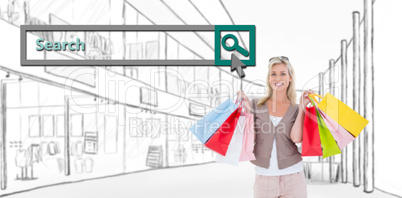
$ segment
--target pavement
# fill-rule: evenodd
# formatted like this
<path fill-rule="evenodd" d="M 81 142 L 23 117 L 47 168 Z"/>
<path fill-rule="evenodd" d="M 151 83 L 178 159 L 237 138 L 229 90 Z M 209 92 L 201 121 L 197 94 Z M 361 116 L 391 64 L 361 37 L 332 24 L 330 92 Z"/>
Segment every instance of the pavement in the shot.
<path fill-rule="evenodd" d="M 8 198 L 77 198 L 109 198 L 113 197 L 124 198 L 184 198 L 202 198 L 206 197 L 211 198 L 253 198 L 253 186 L 255 174 L 253 165 L 248 162 L 243 162 L 236 166 L 215 163 L 211 163 L 173 168 L 157 169 L 149 171 L 139 172 L 99 179 L 84 181 L 75 183 L 52 186 L 6 196 Z M 351 183 L 343 184 L 338 183 L 334 184 L 308 184 L 308 198 L 345 198 L 349 197 L 368 198 L 395 198 L 395 197 L 377 190 L 372 193 L 364 193 L 362 187 L 355 188 Z"/>

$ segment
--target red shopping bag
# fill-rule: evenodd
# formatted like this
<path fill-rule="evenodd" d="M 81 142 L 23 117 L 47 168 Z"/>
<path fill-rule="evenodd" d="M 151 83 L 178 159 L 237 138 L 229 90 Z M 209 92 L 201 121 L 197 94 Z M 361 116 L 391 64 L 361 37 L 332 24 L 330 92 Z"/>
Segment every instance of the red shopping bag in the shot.
<path fill-rule="evenodd" d="M 234 133 L 239 117 L 241 114 L 241 104 L 225 121 L 219 128 L 205 144 L 205 146 L 214 151 L 224 156 L 225 156 Z"/>
<path fill-rule="evenodd" d="M 319 130 L 317 118 L 316 109 L 313 105 L 312 107 L 306 107 L 303 129 L 302 153 L 302 156 L 321 156 L 323 155 L 321 147 L 321 144 Z"/>

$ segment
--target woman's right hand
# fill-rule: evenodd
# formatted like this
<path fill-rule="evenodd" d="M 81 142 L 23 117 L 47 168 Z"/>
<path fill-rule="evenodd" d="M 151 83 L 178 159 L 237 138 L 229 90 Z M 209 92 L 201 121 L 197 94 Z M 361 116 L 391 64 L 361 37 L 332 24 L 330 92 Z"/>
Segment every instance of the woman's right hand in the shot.
<path fill-rule="evenodd" d="M 310 88 L 309 90 L 305 90 L 302 94 L 300 98 L 299 106 L 299 110 L 305 110 L 307 106 L 310 102 L 310 100 L 308 96 L 308 94 L 314 94 L 314 93 Z"/>
<path fill-rule="evenodd" d="M 240 89 L 237 93 L 238 97 L 242 99 L 244 100 L 242 101 L 246 104 L 243 106 L 245 106 L 247 114 L 248 113 L 250 113 L 251 107 L 251 103 L 245 93 L 241 90 Z"/>

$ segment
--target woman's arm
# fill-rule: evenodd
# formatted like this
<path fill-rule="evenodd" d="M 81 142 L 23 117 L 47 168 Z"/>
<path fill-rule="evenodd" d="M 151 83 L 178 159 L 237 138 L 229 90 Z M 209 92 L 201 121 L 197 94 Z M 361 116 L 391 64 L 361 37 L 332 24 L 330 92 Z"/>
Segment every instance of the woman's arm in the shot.
<path fill-rule="evenodd" d="M 304 109 L 302 109 L 302 106 L 304 105 L 300 105 L 299 108 L 297 117 L 293 126 L 291 132 L 290 136 L 292 140 L 294 143 L 298 143 L 302 142 L 303 136 L 303 132 L 304 114 Z"/>
<path fill-rule="evenodd" d="M 308 97 L 308 93 L 309 94 L 315 93 L 311 90 L 307 90 L 309 91 L 304 91 L 300 99 L 298 114 L 294 124 L 292 128 L 290 136 L 292 140 L 294 143 L 298 143 L 302 142 L 303 138 L 303 126 L 305 113 L 305 109 L 308 103 L 310 103 L 310 101 Z"/>
<path fill-rule="evenodd" d="M 251 103 L 245 93 L 241 90 L 237 92 L 237 95 L 240 96 L 241 99 L 242 97 L 244 104 L 245 102 L 245 106 L 246 110 L 245 108 L 246 113 L 251 113 L 251 107 L 252 101 Z"/>

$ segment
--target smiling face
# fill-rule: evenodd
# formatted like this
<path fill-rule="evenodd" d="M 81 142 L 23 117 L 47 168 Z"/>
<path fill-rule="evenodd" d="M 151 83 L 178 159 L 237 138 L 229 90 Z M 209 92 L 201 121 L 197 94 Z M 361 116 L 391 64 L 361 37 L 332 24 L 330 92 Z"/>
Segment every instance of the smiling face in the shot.
<path fill-rule="evenodd" d="M 278 63 L 273 65 L 269 75 L 270 75 L 269 79 L 269 83 L 273 90 L 276 91 L 286 91 L 291 81 L 292 80 L 287 67 L 284 63 Z"/>

